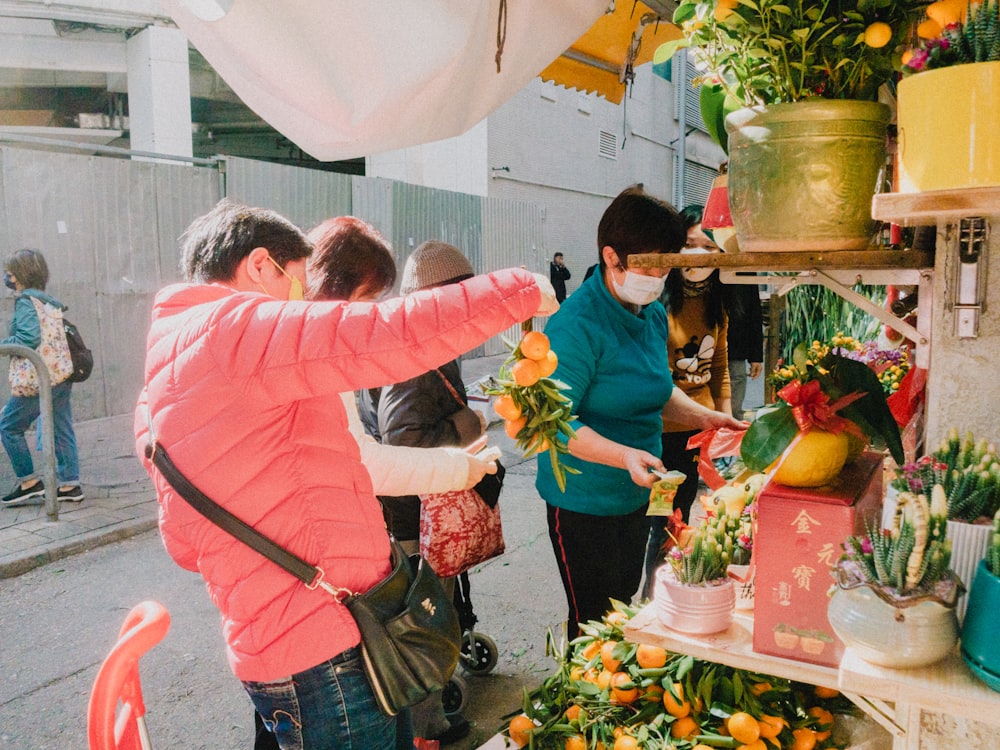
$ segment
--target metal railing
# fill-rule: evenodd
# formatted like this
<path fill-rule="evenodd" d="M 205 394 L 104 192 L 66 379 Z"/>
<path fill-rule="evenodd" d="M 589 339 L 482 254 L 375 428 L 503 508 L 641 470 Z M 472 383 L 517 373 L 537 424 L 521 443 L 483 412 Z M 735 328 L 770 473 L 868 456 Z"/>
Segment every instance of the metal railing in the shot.
<path fill-rule="evenodd" d="M 45 502 L 47 517 L 52 521 L 58 521 L 58 483 L 56 471 L 53 412 L 50 376 L 46 365 L 37 351 L 26 346 L 17 344 L 0 344 L 0 356 L 21 356 L 31 361 L 37 371 L 39 383 L 39 400 L 40 414 L 39 419 L 42 429 L 42 455 L 43 459 L 42 478 L 45 489 Z"/>

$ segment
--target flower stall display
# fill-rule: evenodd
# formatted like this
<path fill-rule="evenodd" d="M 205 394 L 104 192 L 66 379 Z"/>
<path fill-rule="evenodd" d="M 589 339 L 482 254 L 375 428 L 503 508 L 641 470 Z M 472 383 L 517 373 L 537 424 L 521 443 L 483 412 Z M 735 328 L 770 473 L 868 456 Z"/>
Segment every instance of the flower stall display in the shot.
<path fill-rule="evenodd" d="M 943 485 L 934 484 L 929 493 L 904 492 L 899 494 L 890 527 L 882 529 L 876 520 L 869 520 L 866 534 L 848 537 L 843 543 L 844 553 L 836 567 L 837 588 L 829 603 L 828 618 L 837 635 L 864 659 L 878 665 L 901 668 L 924 666 L 940 660 L 951 652 L 958 638 L 958 622 L 954 607 L 963 585 L 950 569 L 951 545 L 946 537 L 947 499 Z"/>
<path fill-rule="evenodd" d="M 528 456 L 548 450 L 552 468 L 560 488 L 565 490 L 565 472 L 577 473 L 577 470 L 564 466 L 560 461 L 560 455 L 568 452 L 566 442 L 575 435 L 571 424 L 576 418 L 572 411 L 572 402 L 564 393 L 567 387 L 564 383 L 550 377 L 558 367 L 558 355 L 551 349 L 548 337 L 537 331 L 527 331 L 517 345 L 505 341 L 512 352 L 502 366 L 498 378 L 492 378 L 482 387 L 486 394 L 495 396 L 493 407 L 497 414 L 504 419 L 506 434 L 516 441 L 519 448 Z"/>
<path fill-rule="evenodd" d="M 920 43 L 904 55 L 903 78 L 898 87 L 899 172 L 897 190 L 903 193 L 926 191 L 1000 186 L 1000 147 L 994 134 L 1000 129 L 1000 0 L 941 0 L 926 7 L 926 17 L 918 27 Z M 941 112 L 948 112 L 947 124 L 943 124 L 940 117 Z"/>
<path fill-rule="evenodd" d="M 730 209 L 740 251 L 861 250 L 869 246 L 873 229 L 870 206 L 886 158 L 885 135 L 892 112 L 877 100 L 881 85 L 893 79 L 910 29 L 927 3 L 920 0 L 859 0 L 819 3 L 782 0 L 682 0 L 673 16 L 685 37 L 661 47 L 663 57 L 687 46 L 696 66 L 704 72 L 701 80 L 723 92 L 721 110 L 734 109 L 725 118 L 729 158 L 728 190 Z"/>
<path fill-rule="evenodd" d="M 583 634 L 563 649 L 556 648 L 550 633 L 549 646 L 558 668 L 535 690 L 525 691 L 523 706 L 501 731 L 514 746 L 543 750 L 602 748 L 606 750 L 632 750 L 760 747 L 788 750 L 843 748 L 860 740 L 873 724 L 836 690 L 808 685 L 761 673 L 728 667 L 672 652 L 655 645 L 634 643 L 624 638 L 622 628 L 636 611 L 618 601 L 605 618 L 580 625 Z"/>
<path fill-rule="evenodd" d="M 903 450 L 898 426 L 887 405 L 882 383 L 873 370 L 864 363 L 846 356 L 842 349 L 815 342 L 808 346 L 801 344 L 795 348 L 792 362 L 777 369 L 772 378 L 779 387 L 777 404 L 761 409 L 742 441 L 741 458 L 751 471 L 767 471 L 778 484 L 800 487 L 818 487 L 830 483 L 837 475 L 850 455 L 859 453 L 873 439 L 883 443 L 897 463 L 903 463 Z"/>
<path fill-rule="evenodd" d="M 968 607 L 961 631 L 961 651 L 963 659 L 977 677 L 994 690 L 1000 691 L 1000 643 L 997 639 L 996 617 L 1000 609 L 1000 510 L 993 517 L 990 539 L 984 559 L 978 562 L 968 599 Z"/>

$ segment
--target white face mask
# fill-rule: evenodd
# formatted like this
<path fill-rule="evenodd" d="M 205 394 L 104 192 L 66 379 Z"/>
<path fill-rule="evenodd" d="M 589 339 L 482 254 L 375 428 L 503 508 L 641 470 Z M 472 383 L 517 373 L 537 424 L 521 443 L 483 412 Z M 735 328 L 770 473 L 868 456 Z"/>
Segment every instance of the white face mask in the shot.
<path fill-rule="evenodd" d="M 681 272 L 684 279 L 690 282 L 699 282 L 704 281 L 709 278 L 715 269 L 711 267 L 695 267 L 691 268 L 682 268 Z M 705 248 L 697 247 L 686 247 L 681 249 L 680 254 L 711 254 L 711 251 Z"/>
<path fill-rule="evenodd" d="M 619 299 L 627 303 L 643 306 L 655 301 L 661 294 L 665 285 L 666 277 L 647 276 L 626 270 L 624 282 L 619 284 L 612 273 L 612 282 L 615 292 Z"/>

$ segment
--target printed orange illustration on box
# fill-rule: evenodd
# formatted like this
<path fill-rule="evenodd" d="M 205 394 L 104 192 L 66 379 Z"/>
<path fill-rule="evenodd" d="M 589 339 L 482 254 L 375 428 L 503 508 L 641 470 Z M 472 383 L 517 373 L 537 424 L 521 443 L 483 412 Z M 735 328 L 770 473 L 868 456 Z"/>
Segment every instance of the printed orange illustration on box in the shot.
<path fill-rule="evenodd" d="M 833 582 L 830 572 L 842 552 L 841 544 L 847 536 L 864 532 L 866 520 L 876 518 L 882 503 L 882 455 L 866 452 L 847 464 L 832 485 L 819 488 L 794 488 L 770 482 L 758 494 L 758 525 L 754 543 L 756 563 L 753 648 L 757 652 L 829 666 L 837 666 L 843 653 L 843 645 L 833 632 L 827 618 L 828 592 Z"/>

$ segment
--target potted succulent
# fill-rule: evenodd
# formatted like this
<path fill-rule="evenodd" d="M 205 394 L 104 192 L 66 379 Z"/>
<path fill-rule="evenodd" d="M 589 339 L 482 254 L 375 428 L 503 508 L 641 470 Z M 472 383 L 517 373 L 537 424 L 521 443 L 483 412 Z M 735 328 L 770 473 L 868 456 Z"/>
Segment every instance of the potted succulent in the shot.
<path fill-rule="evenodd" d="M 1000 691 L 1000 645 L 996 637 L 996 616 L 1000 609 L 1000 510 L 993 517 L 990 540 L 985 558 L 979 562 L 968 599 L 968 607 L 961 634 L 961 650 L 963 658 L 974 674 L 994 690 Z"/>
<path fill-rule="evenodd" d="M 947 535 L 952 547 L 951 567 L 963 581 L 971 581 L 979 563 L 985 557 L 992 533 L 992 519 L 1000 507 L 1000 457 L 995 446 L 982 439 L 976 440 L 970 431 L 960 438 L 958 430 L 953 427 L 936 450 L 901 468 L 893 482 L 893 487 L 900 491 L 922 492 L 929 497 L 930 489 L 937 484 L 942 486 L 947 499 Z M 964 616 L 968 600 L 964 598 L 958 602 L 957 612 L 960 622 Z"/>
<path fill-rule="evenodd" d="M 1000 185 L 1000 146 L 995 135 L 1000 128 L 1000 0 L 939 0 L 926 8 L 927 17 L 918 28 L 921 39 L 918 45 L 904 54 L 903 79 L 898 86 L 899 168 L 898 190 L 903 193 Z M 940 112 L 948 112 L 947 123 L 941 123 Z"/>
<path fill-rule="evenodd" d="M 903 450 L 898 426 L 887 405 L 885 393 L 878 375 L 864 363 L 848 357 L 835 336 L 831 345 L 817 341 L 809 345 L 801 344 L 795 348 L 791 362 L 780 365 L 771 377 L 780 399 L 775 404 L 760 410 L 744 436 L 741 446 L 741 459 L 750 470 L 769 472 L 772 481 L 790 486 L 816 487 L 828 484 L 835 478 L 849 457 L 861 451 L 870 440 L 881 440 L 897 462 L 903 462 Z"/>
<path fill-rule="evenodd" d="M 833 571 L 837 586 L 829 603 L 828 619 L 835 633 L 849 647 L 854 648 L 863 659 L 882 666 L 908 668 L 934 663 L 948 654 L 957 642 L 959 627 L 954 607 L 963 585 L 950 569 L 950 543 L 946 537 L 947 500 L 942 485 L 933 485 L 930 503 L 924 493 L 900 492 L 890 526 L 885 529 L 870 521 L 866 535 L 849 537 L 844 543 L 844 553 Z"/>
<path fill-rule="evenodd" d="M 886 160 L 885 138 L 892 111 L 877 101 L 880 87 L 894 77 L 908 33 L 928 2 L 904 0 L 682 0 L 673 18 L 684 32 L 684 39 L 668 43 L 667 53 L 686 46 L 704 73 L 703 80 L 726 94 L 730 107 L 744 106 L 725 117 L 729 158 L 728 186 L 730 207 L 740 250 L 855 250 L 869 247 L 873 226 L 869 207 Z"/>
<path fill-rule="evenodd" d="M 727 568 L 734 555 L 735 542 L 727 532 L 728 516 L 724 515 L 707 518 L 702 525 L 692 530 L 688 528 L 681 534 L 674 536 L 674 531 L 667 527 L 674 544 L 667 554 L 667 563 L 656 570 L 653 599 L 658 618 L 667 627 L 690 634 L 705 634 L 719 632 L 728 628 L 732 620 L 735 597 L 733 581 L 727 577 Z"/>
<path fill-rule="evenodd" d="M 741 476 L 702 498 L 701 502 L 708 518 L 713 519 L 729 540 L 727 547 L 731 551 L 726 573 L 736 584 L 735 610 L 752 610 L 754 602 L 754 577 L 751 565 L 753 550 L 753 531 L 756 524 L 757 503 L 756 497 L 766 478 L 761 472 L 747 476 Z"/>

